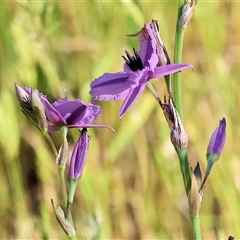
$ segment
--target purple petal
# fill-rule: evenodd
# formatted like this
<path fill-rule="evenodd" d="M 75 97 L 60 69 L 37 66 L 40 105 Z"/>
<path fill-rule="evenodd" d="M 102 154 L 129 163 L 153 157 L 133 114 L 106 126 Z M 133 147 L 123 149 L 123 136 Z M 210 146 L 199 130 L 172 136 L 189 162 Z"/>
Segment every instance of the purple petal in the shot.
<path fill-rule="evenodd" d="M 128 81 L 132 88 L 134 88 L 138 86 L 140 84 L 144 82 L 147 82 L 149 78 L 149 77 L 153 75 L 153 71 L 152 70 L 148 68 L 144 68 L 143 70 L 139 70 L 135 72 L 132 72 L 132 73 L 128 79 L 127 81 Z"/>
<path fill-rule="evenodd" d="M 71 115 L 67 120 L 68 125 L 83 124 L 90 124 L 95 120 L 98 118 L 101 113 L 101 111 L 100 106 L 89 103 L 89 104 L 86 105 L 84 109 L 82 107 L 77 109 L 71 113 Z"/>
<path fill-rule="evenodd" d="M 91 89 L 89 93 L 90 93 L 91 96 L 96 97 L 103 95 L 117 95 L 125 91 L 130 87 L 128 82 L 127 81 L 131 73 L 121 72 L 117 73 L 110 74 L 112 73 L 106 73 L 100 77 L 94 80 L 90 85 Z"/>
<path fill-rule="evenodd" d="M 67 98 L 55 101 L 53 105 L 59 113 L 63 116 L 67 123 L 67 125 L 70 125 L 79 124 L 79 122 L 88 124 L 97 119 L 101 112 L 100 107 L 96 105 L 89 103 L 91 104 L 86 104 L 79 100 L 68 100 Z"/>
<path fill-rule="evenodd" d="M 48 121 L 52 123 L 53 125 L 57 125 L 59 126 L 63 125 L 66 126 L 67 124 L 65 120 L 61 114 L 51 105 L 47 99 L 48 98 L 42 97 L 41 98 L 41 99 L 45 108 L 45 113 Z"/>
<path fill-rule="evenodd" d="M 157 66 L 154 70 L 153 76 L 152 74 L 151 78 L 156 78 L 171 74 L 177 72 L 178 72 L 182 70 L 188 68 L 192 68 L 193 70 L 193 66 L 189 64 L 168 64 L 170 65 L 166 65 L 158 67 Z"/>
<path fill-rule="evenodd" d="M 142 35 L 144 34 L 140 34 L 139 41 L 140 39 L 140 48 L 139 55 L 142 61 L 144 66 L 146 67 L 153 68 L 151 69 L 155 68 L 158 62 L 158 57 L 156 51 L 156 40 L 154 36 L 151 28 L 150 25 L 146 25 L 145 28 L 148 34 L 148 38 L 147 39 Z"/>
<path fill-rule="evenodd" d="M 145 88 L 146 86 L 146 82 L 145 82 L 141 84 L 135 88 L 130 92 L 128 96 L 124 101 L 119 113 L 120 118 L 122 118 L 122 117 L 130 108 L 137 100 Z"/>
<path fill-rule="evenodd" d="M 131 89 L 130 88 L 125 91 L 118 94 L 112 95 L 109 94 L 96 96 L 95 99 L 101 101 L 106 101 L 113 100 L 115 101 L 123 99 L 128 95 Z"/>

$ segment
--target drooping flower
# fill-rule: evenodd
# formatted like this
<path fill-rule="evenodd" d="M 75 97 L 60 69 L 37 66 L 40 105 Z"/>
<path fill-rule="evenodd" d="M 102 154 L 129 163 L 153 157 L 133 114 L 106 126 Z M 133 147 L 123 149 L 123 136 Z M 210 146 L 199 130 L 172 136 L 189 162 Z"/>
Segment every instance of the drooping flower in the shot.
<path fill-rule="evenodd" d="M 87 133 L 87 129 L 82 129 L 80 136 L 74 148 L 71 159 L 70 163 L 69 174 L 69 178 L 73 180 L 77 180 L 81 175 L 85 165 L 87 153 L 88 151 L 89 145 L 91 138 Z"/>
<path fill-rule="evenodd" d="M 182 70 L 186 68 L 191 68 L 192 66 L 188 64 L 171 64 L 158 67 L 159 59 L 156 51 L 157 45 L 151 27 L 148 25 L 146 25 L 146 29 L 150 37 L 146 40 L 141 42 L 141 48 L 138 54 L 134 48 L 134 56 L 131 56 L 128 51 L 125 50 L 126 56 L 122 56 L 125 62 L 124 67 L 124 71 L 116 73 L 106 73 L 101 76 L 93 81 L 90 86 L 91 87 L 90 94 L 92 96 L 96 99 L 101 101 L 118 100 L 125 99 L 119 113 L 120 118 L 124 115 L 137 100 L 145 88 L 149 80 L 171 74 Z"/>

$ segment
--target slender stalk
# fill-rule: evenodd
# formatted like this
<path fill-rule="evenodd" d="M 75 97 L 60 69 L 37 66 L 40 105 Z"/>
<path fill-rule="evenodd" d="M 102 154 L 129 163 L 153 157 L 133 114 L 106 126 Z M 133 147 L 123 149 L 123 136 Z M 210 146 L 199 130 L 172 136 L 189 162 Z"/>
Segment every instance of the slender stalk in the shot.
<path fill-rule="evenodd" d="M 60 185 L 62 196 L 64 207 L 68 206 L 67 205 L 67 198 L 68 200 L 66 187 L 65 174 L 64 176 L 65 170 L 65 166 L 60 166 L 62 165 L 58 166 L 58 171 L 59 175 Z"/>
<path fill-rule="evenodd" d="M 202 183 L 200 188 L 199 191 L 200 193 L 204 187 L 204 186 L 209 175 L 209 172 L 206 172 L 205 176 Z"/>
<path fill-rule="evenodd" d="M 51 148 L 54 155 L 56 158 L 58 155 L 58 153 L 56 147 L 53 142 L 51 138 L 47 132 L 45 135 L 44 133 L 44 136 L 48 143 Z"/>
<path fill-rule="evenodd" d="M 186 28 L 179 25 L 179 20 L 182 14 L 182 10 L 185 3 L 185 0 L 179 0 L 178 10 L 178 14 L 176 28 L 175 44 L 174 55 L 174 63 L 180 63 L 182 62 L 182 58 L 183 42 L 185 30 Z M 189 192 L 191 188 L 191 177 L 188 159 L 187 150 L 188 149 L 176 149 L 179 158 L 181 171 L 187 196 L 188 196 Z M 174 93 L 173 93 L 175 105 L 179 115 L 183 123 L 182 99 L 181 75 L 181 72 L 180 72 L 173 74 L 173 81 Z M 201 235 L 200 218 L 199 216 L 194 216 L 196 217 L 191 216 L 192 228 L 193 228 L 194 238 L 196 240 L 200 240 L 202 239 Z"/>
<path fill-rule="evenodd" d="M 187 153 L 187 149 L 176 149 L 176 151 L 178 155 L 181 171 L 183 179 L 186 192 L 187 197 L 188 195 L 188 194 L 190 190 L 191 186 L 191 182 L 190 173 L 188 157 Z"/>
<path fill-rule="evenodd" d="M 66 215 L 67 220 L 68 218 L 68 217 L 71 213 L 71 206 L 73 202 L 74 197 L 76 188 L 78 183 L 78 180 L 69 180 L 69 193 L 67 202 Z"/>
<path fill-rule="evenodd" d="M 163 104 L 162 104 L 161 100 L 156 91 L 150 82 L 148 80 L 147 85 L 148 87 L 151 92 L 161 107 L 162 107 Z"/>
<path fill-rule="evenodd" d="M 191 215 L 191 220 L 193 228 L 194 239 L 196 240 L 200 240 L 202 239 L 201 232 L 200 216 L 192 217 Z"/>
<path fill-rule="evenodd" d="M 174 95 L 174 99 L 175 105 L 181 119 L 183 120 L 182 107 L 182 99 L 181 80 L 181 72 L 178 72 L 173 75 Z M 182 61 L 182 55 L 183 43 L 185 28 L 179 25 L 177 19 L 176 31 L 175 41 L 174 58 L 174 63 L 181 63 Z M 184 0 L 179 0 L 178 20 L 179 19 L 180 19 L 182 13 L 183 3 L 184 5 Z"/>
<path fill-rule="evenodd" d="M 165 81 L 169 95 L 172 95 L 172 87 L 170 75 L 167 75 L 163 78 L 165 78 Z"/>

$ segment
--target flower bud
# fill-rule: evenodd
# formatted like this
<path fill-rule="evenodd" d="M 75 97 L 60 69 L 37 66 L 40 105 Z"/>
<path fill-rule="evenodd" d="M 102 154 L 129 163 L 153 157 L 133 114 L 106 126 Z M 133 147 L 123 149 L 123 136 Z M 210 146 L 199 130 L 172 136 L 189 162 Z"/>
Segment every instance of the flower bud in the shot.
<path fill-rule="evenodd" d="M 76 236 L 76 232 L 73 226 L 72 225 L 65 217 L 64 211 L 62 209 L 58 204 L 56 207 L 52 199 L 51 200 L 52 206 L 57 220 L 62 228 L 66 234 L 67 236 L 71 237 Z"/>
<path fill-rule="evenodd" d="M 219 125 L 213 133 L 210 140 L 208 147 L 206 156 L 208 161 L 214 161 L 214 162 L 218 160 L 223 149 L 225 143 L 226 137 L 226 121 L 224 117 L 220 122 Z"/>
<path fill-rule="evenodd" d="M 48 125 L 45 114 L 45 109 L 43 103 L 42 103 L 40 95 L 37 89 L 27 88 L 23 88 L 15 84 L 16 96 L 17 94 L 18 101 L 21 107 L 21 109 L 25 116 L 42 132 L 47 132 Z"/>
<path fill-rule="evenodd" d="M 178 113 L 173 103 L 172 98 L 173 97 L 169 97 L 169 101 L 168 104 L 162 104 L 162 107 L 164 115 L 166 119 L 171 130 L 170 136 L 172 144 L 173 144 L 175 148 L 180 149 L 187 148 L 188 144 L 188 137 L 186 132 L 183 126 L 182 122 Z"/>
<path fill-rule="evenodd" d="M 91 139 L 89 135 L 87 133 L 87 129 L 83 129 L 73 151 L 70 163 L 69 174 L 69 178 L 75 180 L 77 180 L 81 175 L 85 165 L 87 153 L 88 151 L 90 140 Z"/>
<path fill-rule="evenodd" d="M 186 0 L 182 10 L 182 14 L 180 18 L 178 24 L 179 22 L 179 25 L 183 27 L 187 27 L 194 13 L 197 2 L 197 0 Z"/>
<path fill-rule="evenodd" d="M 211 137 L 208 147 L 207 151 L 206 156 L 208 162 L 207 164 L 206 175 L 207 177 L 210 173 L 211 169 L 213 165 L 219 158 L 224 146 L 226 138 L 226 121 L 224 117 L 222 120 L 220 120 L 219 126 L 216 128 Z"/>

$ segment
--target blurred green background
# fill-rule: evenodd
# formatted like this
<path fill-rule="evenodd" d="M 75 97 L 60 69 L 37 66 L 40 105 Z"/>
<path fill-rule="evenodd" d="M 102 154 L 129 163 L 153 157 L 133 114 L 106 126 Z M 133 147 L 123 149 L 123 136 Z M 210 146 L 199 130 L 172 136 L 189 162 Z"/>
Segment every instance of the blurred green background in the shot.
<path fill-rule="evenodd" d="M 56 203 L 60 203 L 60 193 L 57 170 L 54 157 L 40 133 L 32 126 L 21 112 L 15 96 L 14 81 L 20 85 L 37 88 L 52 100 L 63 97 L 65 89 L 68 97 L 72 99 L 79 98 L 86 102 L 90 102 L 89 85 L 92 80 L 106 72 L 122 71 L 123 60 L 121 58 L 124 48 L 130 49 L 134 46 L 138 49 L 138 39 L 125 36 L 141 29 L 146 20 L 158 19 L 162 37 L 172 60 L 178 1 L 90 1 L 86 2 L 80 1 L 30 1 L 0 1 L 0 30 L 0 174 L 0 239 L 35 239 L 44 238 L 61 239 L 65 237 L 54 216 L 50 201 L 52 197 Z M 144 93 L 135 105 L 120 121 L 117 115 L 122 102 L 98 102 L 102 106 L 103 114 L 96 122 L 112 126 L 116 130 L 115 134 L 105 129 L 89 130 L 92 139 L 85 169 L 77 190 L 73 211 L 73 215 L 79 238 L 96 239 L 192 239 L 191 225 L 188 214 L 187 203 L 177 157 L 169 139 L 169 130 L 161 110 L 147 88 Z M 199 1 L 192 21 L 186 32 L 184 44 L 183 62 L 192 63 L 195 70 L 183 70 L 183 92 L 184 124 L 189 137 L 189 158 L 193 167 L 199 160 L 203 173 L 206 166 L 205 153 L 212 132 L 218 125 L 219 120 L 225 115 L 227 122 L 227 141 L 220 159 L 215 165 L 209 179 L 202 205 L 201 218 L 203 239 L 226 239 L 230 234 L 240 240 L 240 159 L 240 126 L 239 122 L 240 88 L 238 83 L 240 74 L 240 3 L 232 1 Z M 161 97 L 167 94 L 164 79 L 157 79 L 152 82 Z M 69 136 L 71 150 L 78 136 L 78 130 L 71 130 Z M 51 135 L 59 148 L 59 133 Z"/>

